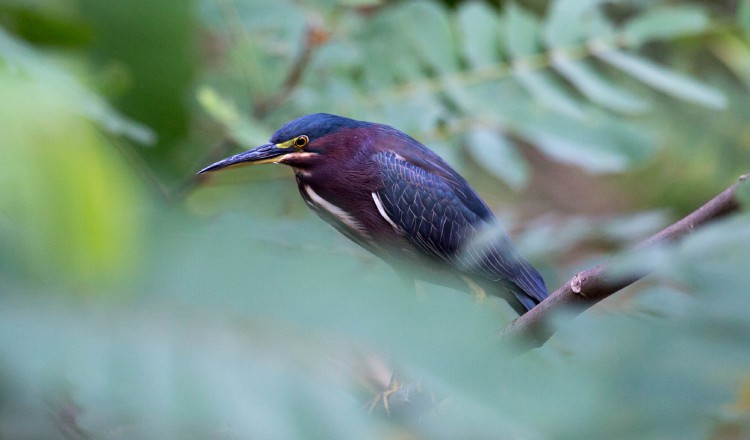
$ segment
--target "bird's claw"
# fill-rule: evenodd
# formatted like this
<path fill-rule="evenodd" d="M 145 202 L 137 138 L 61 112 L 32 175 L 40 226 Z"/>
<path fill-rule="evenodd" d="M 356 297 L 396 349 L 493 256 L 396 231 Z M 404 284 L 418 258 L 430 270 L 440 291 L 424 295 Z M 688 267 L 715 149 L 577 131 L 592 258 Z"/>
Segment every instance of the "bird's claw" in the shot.
<path fill-rule="evenodd" d="M 478 303 L 483 303 L 487 297 L 487 294 L 484 288 L 483 288 L 478 284 L 470 278 L 466 276 L 461 276 L 461 277 L 471 290 L 473 296 Z"/>
<path fill-rule="evenodd" d="M 390 381 L 387 388 L 381 392 L 375 395 L 368 405 L 368 412 L 372 413 L 378 406 L 382 401 L 383 408 L 386 414 L 390 416 L 390 411 L 389 398 L 394 394 L 401 390 L 401 383 L 394 373 L 391 377 Z"/>

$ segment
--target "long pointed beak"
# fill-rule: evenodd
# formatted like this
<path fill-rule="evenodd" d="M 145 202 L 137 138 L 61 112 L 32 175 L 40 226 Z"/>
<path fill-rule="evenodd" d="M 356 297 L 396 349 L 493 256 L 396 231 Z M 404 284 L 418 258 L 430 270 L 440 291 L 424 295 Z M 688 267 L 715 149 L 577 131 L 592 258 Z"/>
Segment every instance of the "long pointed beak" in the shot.
<path fill-rule="evenodd" d="M 244 166 L 265 163 L 274 163 L 279 161 L 286 154 L 290 152 L 290 149 L 278 148 L 274 143 L 267 143 L 248 151 L 226 158 L 204 168 L 196 174 L 201 174 L 216 171 L 227 168 Z"/>

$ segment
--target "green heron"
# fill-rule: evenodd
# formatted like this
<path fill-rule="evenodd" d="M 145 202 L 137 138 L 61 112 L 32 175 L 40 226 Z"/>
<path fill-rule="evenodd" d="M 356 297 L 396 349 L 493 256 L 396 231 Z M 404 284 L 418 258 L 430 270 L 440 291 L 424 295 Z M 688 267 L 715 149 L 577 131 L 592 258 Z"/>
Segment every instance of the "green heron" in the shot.
<path fill-rule="evenodd" d="M 466 181 L 438 155 L 405 133 L 386 125 L 355 120 L 330 114 L 318 113 L 300 117 L 287 123 L 272 135 L 269 142 L 251 150 L 226 158 L 201 170 L 199 174 L 237 166 L 266 163 L 279 163 L 293 167 L 301 196 L 312 210 L 347 237 L 392 265 L 398 272 L 406 266 L 414 278 L 455 287 L 468 285 L 477 293 L 489 292 L 506 299 L 518 313 L 525 313 L 549 295 L 542 277 L 513 247 L 508 237 L 500 228 L 492 212 Z"/>

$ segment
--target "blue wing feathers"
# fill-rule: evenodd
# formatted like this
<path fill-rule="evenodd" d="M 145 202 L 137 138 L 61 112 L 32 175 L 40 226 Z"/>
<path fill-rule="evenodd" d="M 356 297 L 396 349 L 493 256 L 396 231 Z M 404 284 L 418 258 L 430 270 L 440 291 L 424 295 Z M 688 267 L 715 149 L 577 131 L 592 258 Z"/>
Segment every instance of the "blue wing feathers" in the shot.
<path fill-rule="evenodd" d="M 492 238 L 461 249 L 462 244 L 469 243 L 487 227 L 493 228 L 495 223 L 493 214 L 464 180 L 451 170 L 461 180 L 448 179 L 419 167 L 390 152 L 378 152 L 373 157 L 382 171 L 382 187 L 378 192 L 388 215 L 405 234 L 410 241 L 425 254 L 453 265 L 464 272 L 477 274 L 485 278 L 505 284 L 527 310 L 548 296 L 543 280 L 536 270 L 514 250 L 508 237 L 498 228 L 493 231 Z M 460 185 L 460 192 L 455 188 Z"/>

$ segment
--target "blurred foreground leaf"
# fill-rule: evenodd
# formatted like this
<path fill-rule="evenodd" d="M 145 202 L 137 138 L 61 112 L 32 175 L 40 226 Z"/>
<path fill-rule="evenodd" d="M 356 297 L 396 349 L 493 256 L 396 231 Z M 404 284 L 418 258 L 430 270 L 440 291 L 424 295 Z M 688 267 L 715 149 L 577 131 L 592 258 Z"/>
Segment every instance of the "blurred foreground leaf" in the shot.
<path fill-rule="evenodd" d="M 142 231 L 142 207 L 136 179 L 90 121 L 81 114 L 78 90 L 72 91 L 55 83 L 38 82 L 0 68 L 0 92 L 3 98 L 0 108 L 0 163 L 4 164 L 0 169 L 0 244 L 0 272 L 17 276 L 22 274 L 56 284 L 71 282 L 84 286 L 119 279 L 131 269 L 138 257 L 139 236 Z"/>
<path fill-rule="evenodd" d="M 15 39 L 0 26 L 0 69 L 11 73 L 29 76 L 32 81 L 59 90 L 63 90 L 71 99 L 69 109 L 76 113 L 87 117 L 114 134 L 127 136 L 134 140 L 143 144 L 152 144 L 155 140 L 154 133 L 148 128 L 121 115 L 100 97 L 84 88 L 72 75 L 56 66 L 37 53 L 23 42 Z M 5 105 L 11 104 L 6 101 Z"/>
<path fill-rule="evenodd" d="M 509 355 L 493 336 L 510 319 L 507 306 L 495 299 L 479 305 L 462 292 L 430 287 L 420 296 L 401 284 L 390 269 L 366 257 L 320 222 L 247 220 L 233 215 L 218 219 L 209 226 L 169 214 L 153 232 L 151 274 L 129 288 L 140 290 L 141 298 L 128 304 L 39 301 L 10 287 L 0 303 L 0 429 L 3 438 L 30 437 L 54 438 L 59 430 L 75 430 L 106 438 L 157 437 L 161 438 L 246 437 L 317 438 L 522 438 L 702 439 L 722 422 L 722 409 L 736 401 L 736 390 L 750 372 L 750 320 L 744 310 L 750 279 L 743 265 L 750 257 L 750 231 L 746 215 L 695 233 L 685 243 L 663 254 L 670 266 L 652 277 L 686 285 L 686 292 L 660 286 L 643 291 L 629 310 L 593 310 L 564 327 L 548 345 L 519 357 Z M 435 405 L 415 418 L 384 418 L 368 414 L 363 407 L 376 388 L 370 375 L 384 364 L 396 369 L 407 385 L 419 382 Z"/>

